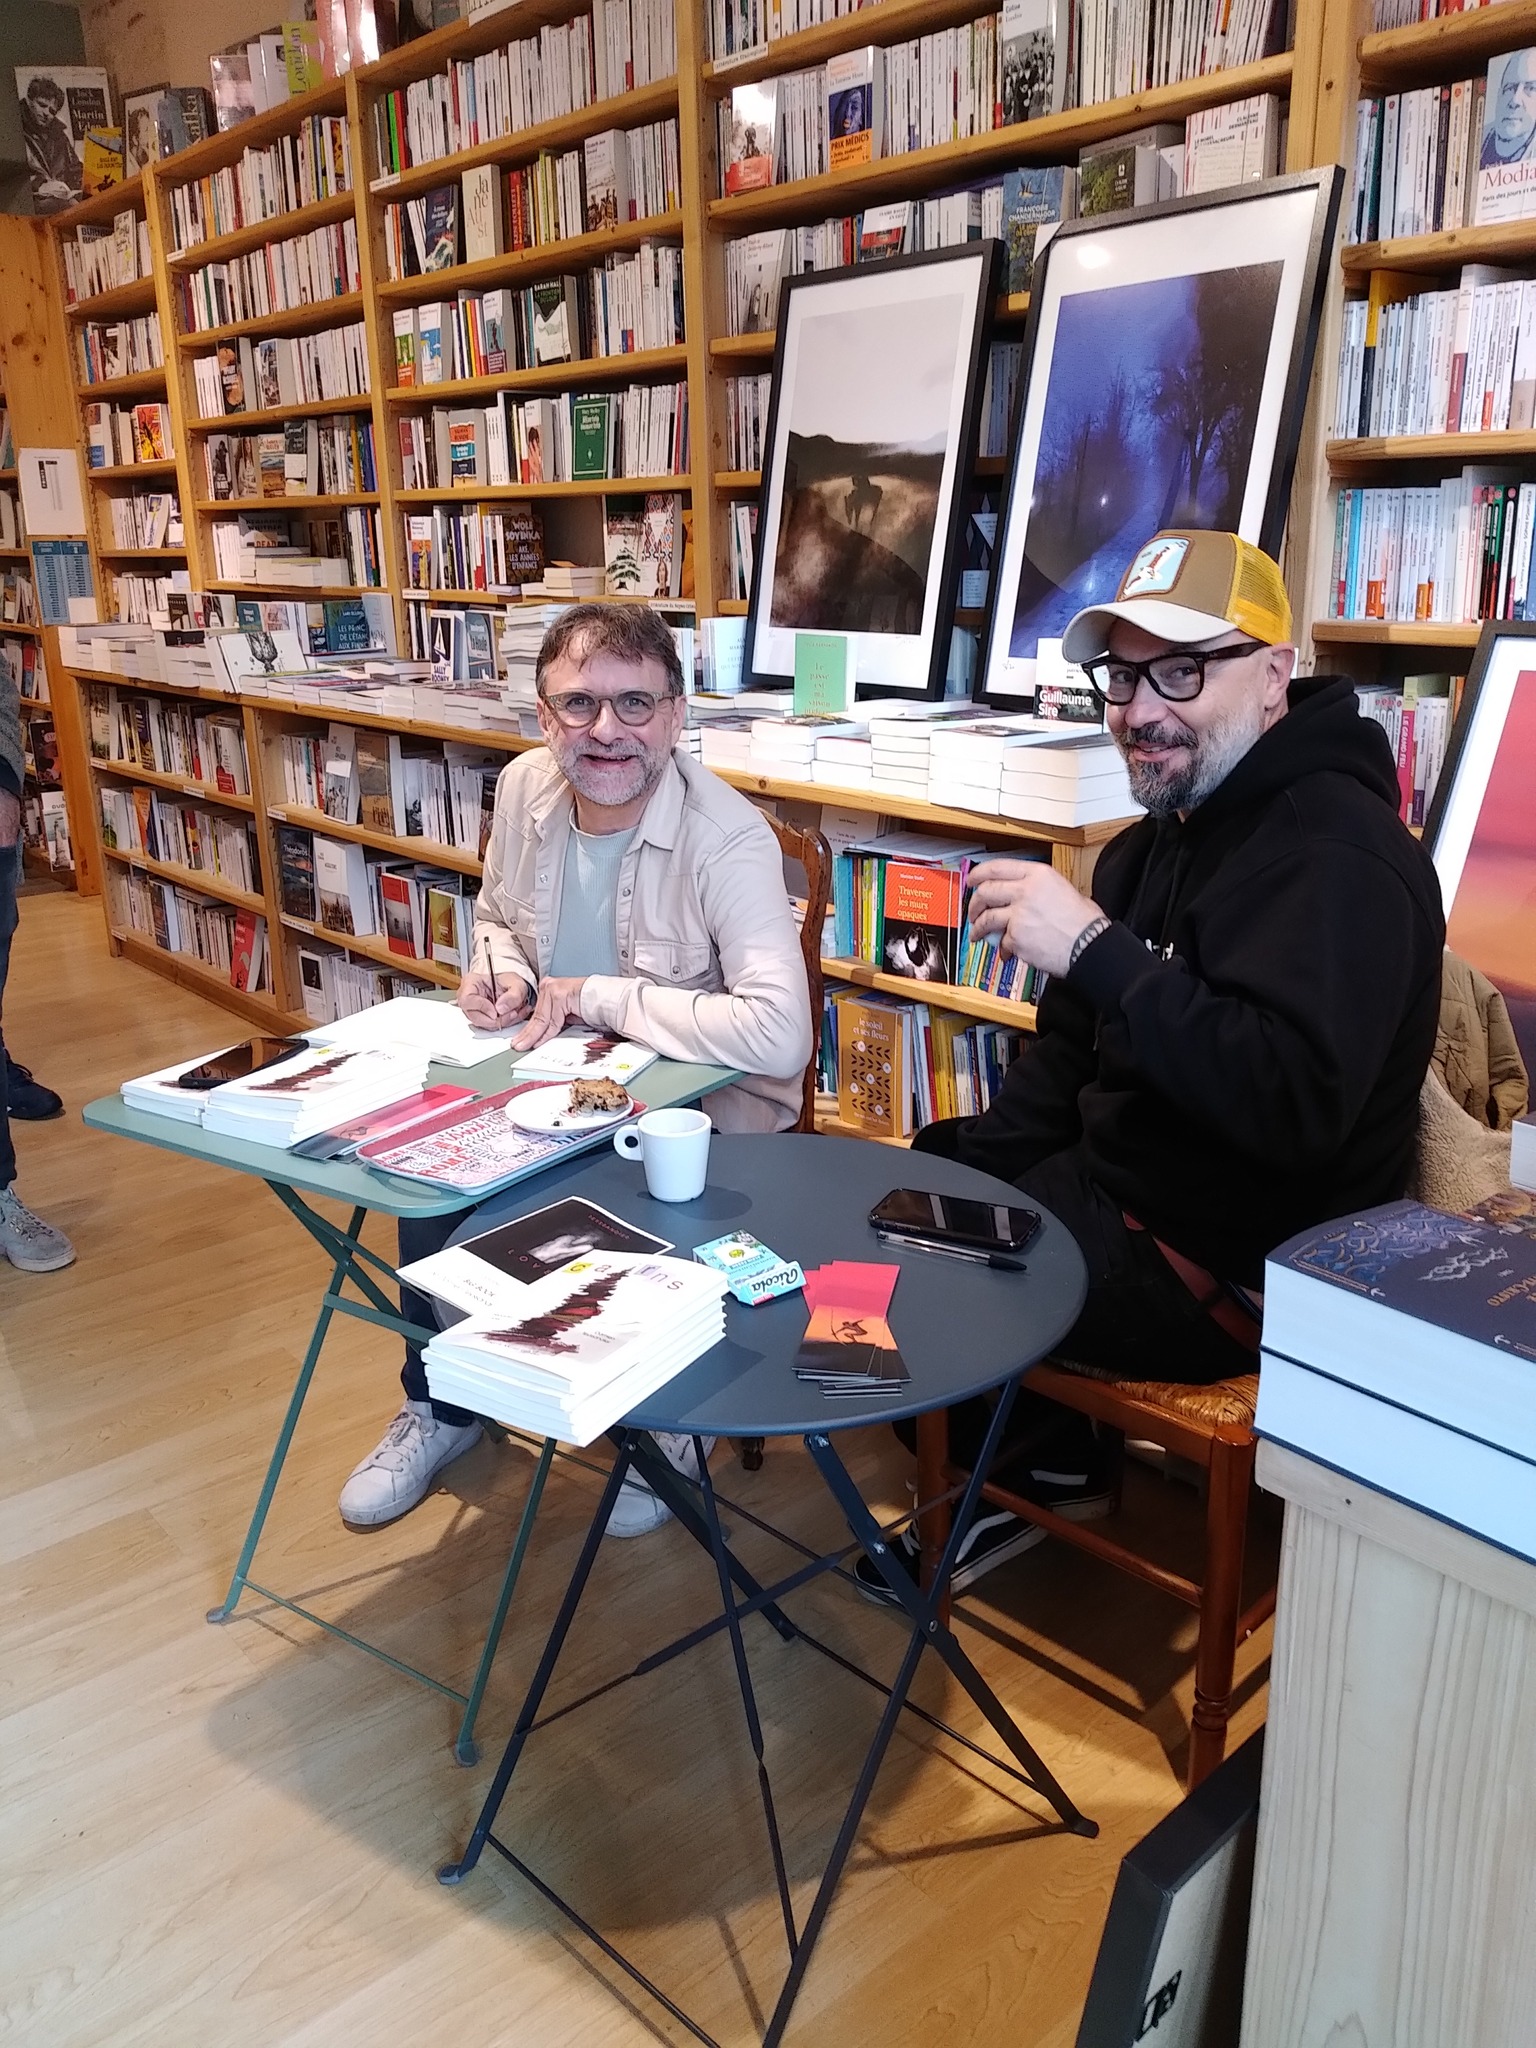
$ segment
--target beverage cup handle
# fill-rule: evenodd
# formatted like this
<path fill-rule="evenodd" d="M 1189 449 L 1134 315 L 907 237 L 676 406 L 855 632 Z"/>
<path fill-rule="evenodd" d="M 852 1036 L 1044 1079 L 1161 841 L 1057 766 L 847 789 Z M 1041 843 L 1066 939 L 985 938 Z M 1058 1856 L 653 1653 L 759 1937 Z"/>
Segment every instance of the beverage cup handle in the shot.
<path fill-rule="evenodd" d="M 633 1159 L 642 1156 L 643 1140 L 641 1133 L 632 1124 L 622 1126 L 613 1133 L 613 1145 L 615 1152 L 624 1157 Z"/>

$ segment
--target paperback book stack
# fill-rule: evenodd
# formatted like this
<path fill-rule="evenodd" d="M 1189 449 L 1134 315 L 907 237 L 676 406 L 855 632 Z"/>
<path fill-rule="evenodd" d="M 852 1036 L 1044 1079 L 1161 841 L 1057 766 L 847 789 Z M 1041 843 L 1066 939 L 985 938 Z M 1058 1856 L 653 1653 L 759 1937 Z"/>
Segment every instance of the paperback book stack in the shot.
<path fill-rule="evenodd" d="M 927 800 L 936 805 L 1000 814 L 1003 766 L 1013 763 L 1025 749 L 1050 736 L 1056 729 L 1050 722 L 1025 716 L 1007 719 L 977 718 L 939 726 L 930 737 Z"/>
<path fill-rule="evenodd" d="M 999 810 L 1003 816 L 1051 826 L 1077 826 L 1133 818 L 1141 811 L 1132 795 L 1125 763 L 1114 740 L 1106 735 L 1076 735 L 1025 747 L 1005 758 L 1001 774 Z"/>
<path fill-rule="evenodd" d="M 457 1403 L 507 1426 L 586 1446 L 719 1342 L 724 1333 L 725 1277 L 705 1266 L 681 1258 L 601 1251 L 586 1254 L 530 1286 L 516 1310 L 473 1318 L 436 1337 L 423 1353 L 432 1398 Z"/>
<path fill-rule="evenodd" d="M 1294 1238 L 1266 1261 L 1262 1363 L 1256 1424 L 1260 1434 L 1526 1558 L 1536 1560 L 1536 1498 L 1530 1478 L 1536 1455 L 1536 1415 L 1529 1398 L 1536 1271 L 1536 1202 L 1511 1189 L 1457 1215 L 1407 1201 L 1387 1205 Z"/>
<path fill-rule="evenodd" d="M 399 1048 L 354 1051 L 315 1047 L 253 1079 L 225 1083 L 210 1092 L 202 1123 L 207 1131 L 284 1149 L 418 1092 L 423 1087 L 429 1062 L 425 1053 Z"/>
<path fill-rule="evenodd" d="M 871 787 L 915 801 L 927 801 L 932 735 L 945 722 L 963 722 L 976 718 L 974 705 L 959 709 L 937 705 L 917 706 L 870 717 L 868 730 L 871 744 Z"/>
<path fill-rule="evenodd" d="M 805 713 L 754 718 L 749 731 L 748 766 L 767 775 L 804 782 L 813 780 L 812 770 L 822 744 L 832 737 L 848 738 L 859 734 L 858 721 L 829 714 Z"/>

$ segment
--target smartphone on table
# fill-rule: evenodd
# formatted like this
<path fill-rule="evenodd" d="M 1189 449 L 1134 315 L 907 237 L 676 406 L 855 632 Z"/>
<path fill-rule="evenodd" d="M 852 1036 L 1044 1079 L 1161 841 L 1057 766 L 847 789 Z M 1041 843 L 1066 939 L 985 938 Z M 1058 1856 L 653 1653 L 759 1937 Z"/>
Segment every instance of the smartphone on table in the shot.
<path fill-rule="evenodd" d="M 982 1253 L 1014 1254 L 1027 1247 L 1042 1228 L 1039 1213 L 1022 1206 L 992 1204 L 977 1199 L 943 1195 L 915 1189 L 895 1189 L 882 1198 L 871 1211 L 868 1219 L 880 1237 L 929 1243 L 939 1247 Z"/>
<path fill-rule="evenodd" d="M 299 1037 L 261 1037 L 252 1038 L 214 1056 L 179 1076 L 178 1085 L 184 1089 L 206 1091 L 226 1082 L 248 1078 L 308 1050 L 308 1041 Z"/>

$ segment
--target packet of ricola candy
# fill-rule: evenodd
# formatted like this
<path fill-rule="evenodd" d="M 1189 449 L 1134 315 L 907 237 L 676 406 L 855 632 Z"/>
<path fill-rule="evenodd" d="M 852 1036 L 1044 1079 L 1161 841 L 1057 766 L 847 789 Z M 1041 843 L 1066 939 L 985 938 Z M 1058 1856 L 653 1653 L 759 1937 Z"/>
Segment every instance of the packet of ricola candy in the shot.
<path fill-rule="evenodd" d="M 805 1277 L 798 1262 L 786 1261 L 747 1231 L 736 1231 L 694 1248 L 693 1259 L 723 1274 L 734 1297 L 745 1305 L 752 1306 L 803 1287 Z"/>

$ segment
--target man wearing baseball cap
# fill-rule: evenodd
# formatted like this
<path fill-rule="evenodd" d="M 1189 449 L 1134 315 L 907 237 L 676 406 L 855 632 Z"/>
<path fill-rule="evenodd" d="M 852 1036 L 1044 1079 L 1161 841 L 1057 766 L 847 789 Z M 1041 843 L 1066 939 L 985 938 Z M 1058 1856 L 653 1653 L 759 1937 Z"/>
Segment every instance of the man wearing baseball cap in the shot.
<path fill-rule="evenodd" d="M 915 1144 L 1015 1182 L 1073 1229 L 1089 1266 L 1089 1299 L 1060 1354 L 1135 1380 L 1207 1382 L 1254 1369 L 1264 1255 L 1300 1229 L 1404 1193 L 1438 1014 L 1444 922 L 1435 869 L 1400 819 L 1392 748 L 1342 678 L 1295 678 L 1289 602 L 1276 564 L 1234 534 L 1168 530 L 1145 543 L 1124 574 L 1113 602 L 1084 609 L 1068 624 L 1063 651 L 1091 677 L 1145 816 L 1104 847 L 1089 898 L 1047 864 L 994 859 L 973 871 L 972 930 L 1049 974 L 1037 1030 L 984 1115 L 928 1125 Z M 1018 1403 L 1032 1452 L 1015 1458 L 1010 1485 L 1074 1518 L 1108 1511 L 1109 1475 L 1087 1421 L 1027 1392 Z M 991 1511 L 979 1518 L 955 1587 L 1042 1538 L 1035 1526 Z M 967 1460 L 986 1420 L 980 1403 L 952 1411 L 952 1453 Z M 876 1574 L 860 1569 L 869 1593 L 886 1593 Z"/>

